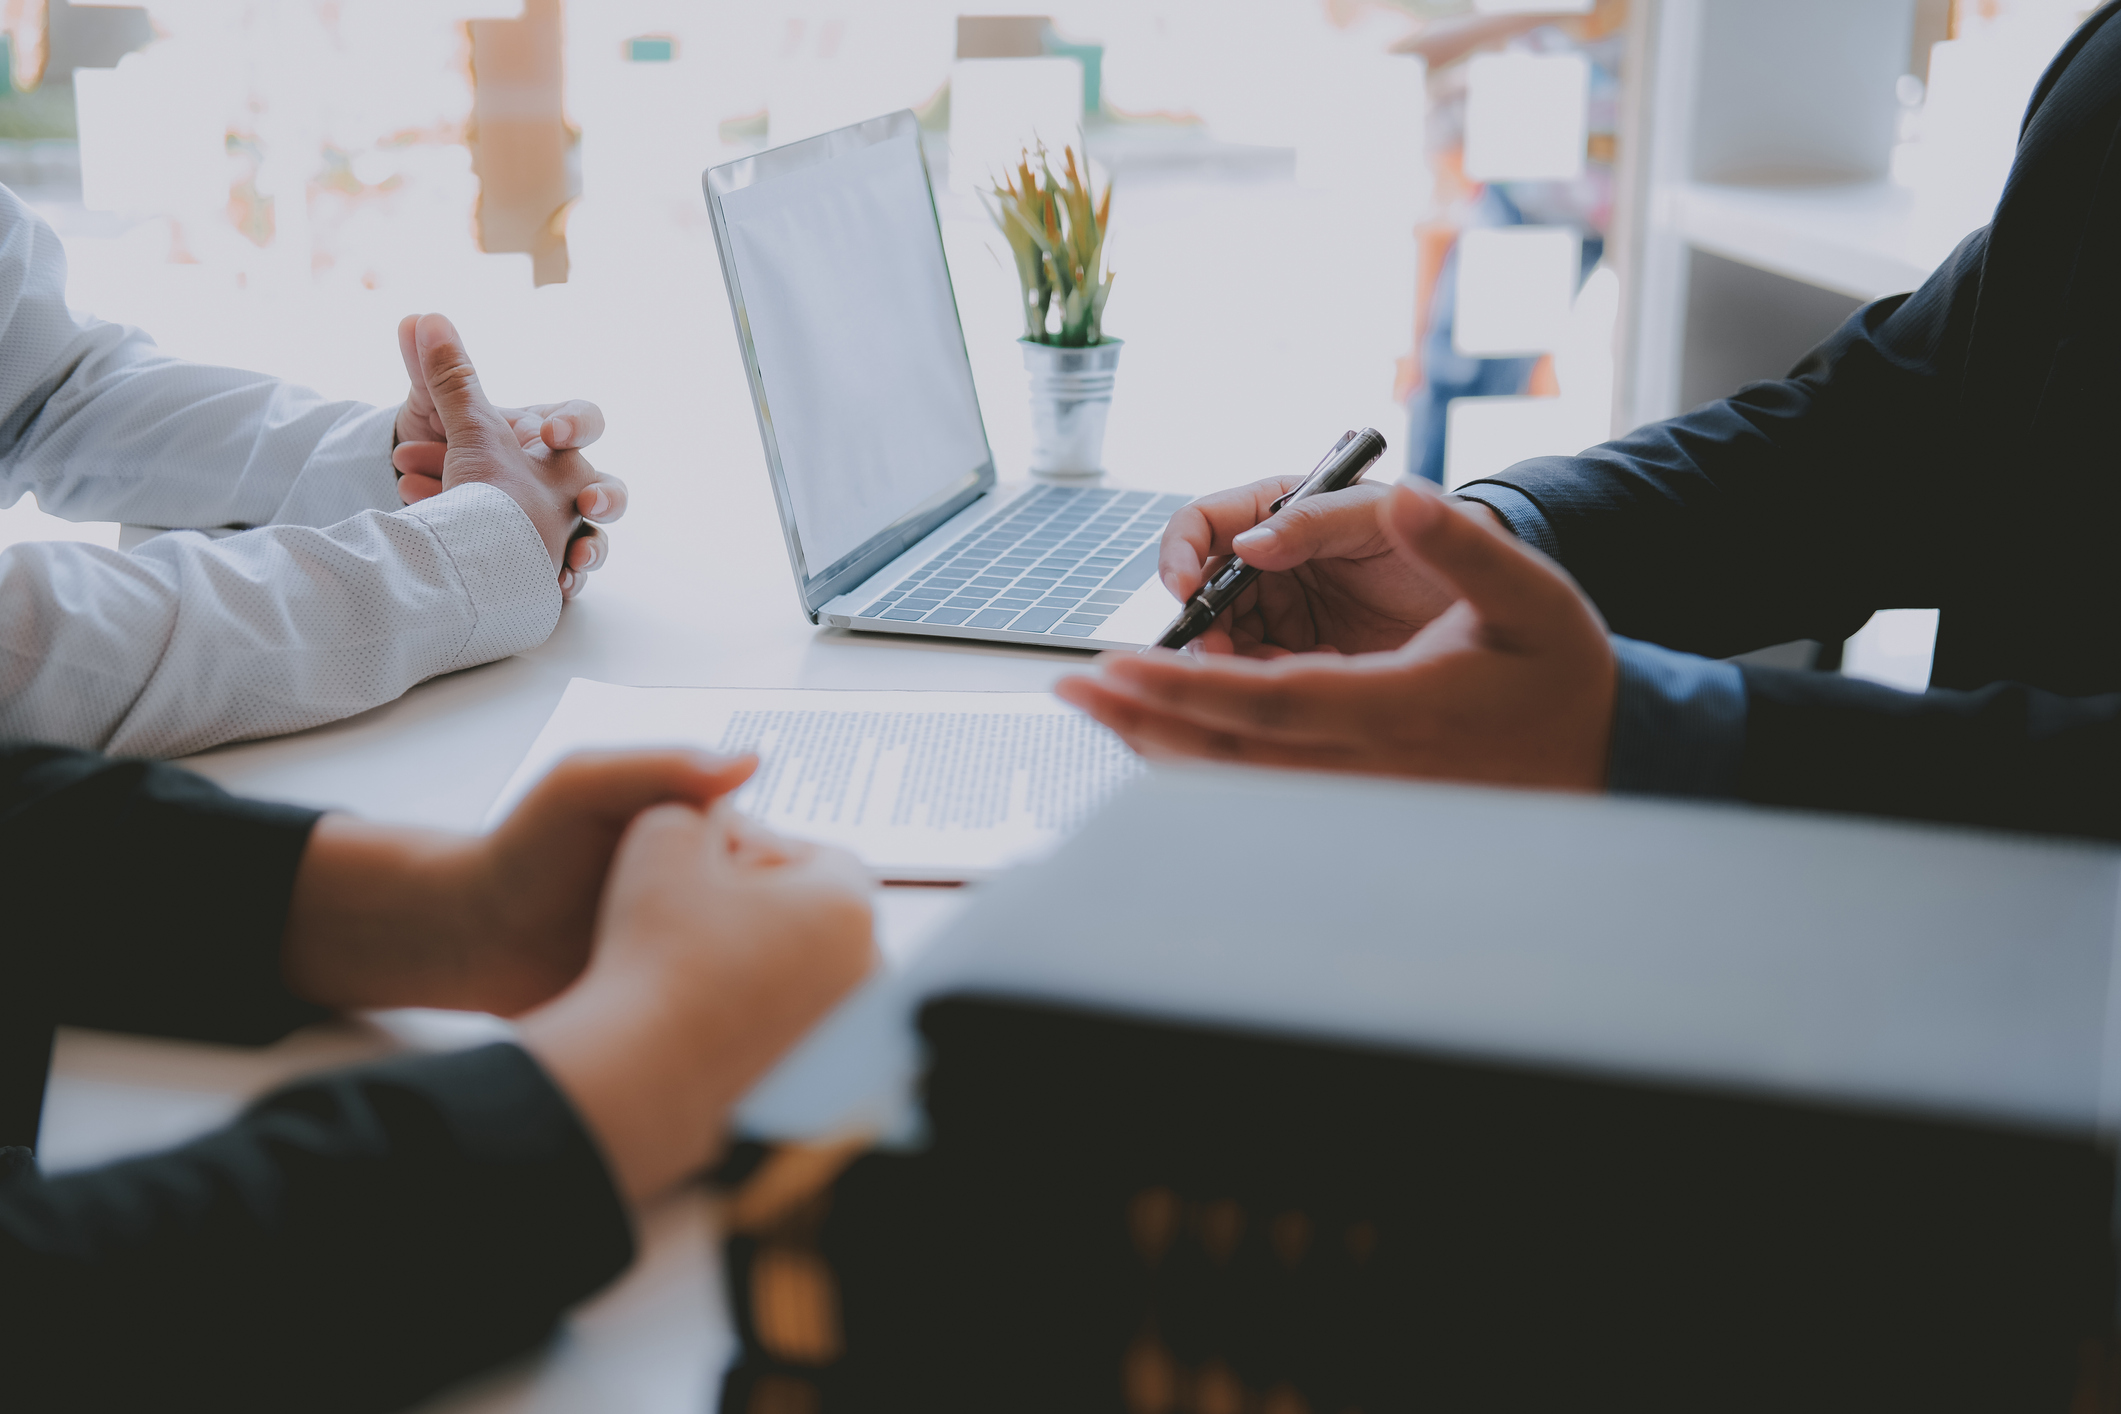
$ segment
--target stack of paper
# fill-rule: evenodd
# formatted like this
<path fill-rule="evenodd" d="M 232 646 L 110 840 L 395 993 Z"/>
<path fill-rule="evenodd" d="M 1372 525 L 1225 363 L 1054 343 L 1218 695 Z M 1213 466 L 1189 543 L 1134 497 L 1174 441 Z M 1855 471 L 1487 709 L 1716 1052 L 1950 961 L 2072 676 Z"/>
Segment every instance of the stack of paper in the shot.
<path fill-rule="evenodd" d="M 494 807 L 488 824 L 498 820 L 563 756 L 579 750 L 679 745 L 760 756 L 760 771 L 736 798 L 739 806 L 781 832 L 849 848 L 887 881 L 952 882 L 976 879 L 1047 853 L 1141 767 L 1113 734 L 1046 694 L 620 687 L 576 678 Z"/>

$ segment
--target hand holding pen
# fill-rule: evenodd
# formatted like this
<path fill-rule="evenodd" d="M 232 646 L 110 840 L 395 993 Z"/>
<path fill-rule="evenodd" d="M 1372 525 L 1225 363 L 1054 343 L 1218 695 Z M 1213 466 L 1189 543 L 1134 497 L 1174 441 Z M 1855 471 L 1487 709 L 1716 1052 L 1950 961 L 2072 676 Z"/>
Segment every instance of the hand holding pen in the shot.
<path fill-rule="evenodd" d="M 1174 598 L 1185 603 L 1232 553 L 1263 572 L 1221 618 L 1189 646 L 1189 653 L 1267 658 L 1323 651 L 1342 654 L 1383 652 L 1399 647 L 1458 598 L 1457 591 L 1422 563 L 1402 553 L 1383 532 L 1378 516 L 1392 486 L 1373 480 L 1299 501 L 1284 501 L 1304 478 L 1283 475 L 1204 496 L 1173 514 L 1161 540 L 1159 578 Z M 1484 506 L 1451 500 L 1455 510 L 1484 519 L 1489 514 Z"/>
<path fill-rule="evenodd" d="M 1208 574 L 1156 646 L 1176 650 L 1196 639 L 1237 603 L 1260 575 L 1261 569 L 1235 554 Z M 1308 476 L 1269 505 L 1267 520 L 1294 503 L 1353 487 L 1384 452 L 1387 443 L 1375 430 L 1345 433 Z M 1167 550 L 1174 535 L 1185 536 L 1193 527 L 1180 521 L 1196 510 L 1199 503 L 1175 515 L 1164 536 Z M 1171 580 L 1166 565 L 1166 584 Z"/>

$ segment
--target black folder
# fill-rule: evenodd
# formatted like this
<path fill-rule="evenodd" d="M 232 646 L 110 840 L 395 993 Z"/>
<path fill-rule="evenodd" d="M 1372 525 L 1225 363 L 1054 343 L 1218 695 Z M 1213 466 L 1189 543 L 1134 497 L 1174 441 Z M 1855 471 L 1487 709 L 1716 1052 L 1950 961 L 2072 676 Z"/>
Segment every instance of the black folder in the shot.
<path fill-rule="evenodd" d="M 1131 1414 L 1382 1414 L 1386 1411 L 2073 1410 L 2112 1400 L 2114 1155 L 2093 1135 L 1864 1104 L 1842 1104 L 1140 1019 L 990 996 L 954 995 L 924 1007 L 926 1145 L 909 1151 L 853 1150 L 844 1165 L 791 1149 L 772 1156 L 734 1201 L 727 1271 L 743 1349 L 722 1390 L 724 1414 L 837 1414 L 841 1411 L 1127 1411 Z"/>

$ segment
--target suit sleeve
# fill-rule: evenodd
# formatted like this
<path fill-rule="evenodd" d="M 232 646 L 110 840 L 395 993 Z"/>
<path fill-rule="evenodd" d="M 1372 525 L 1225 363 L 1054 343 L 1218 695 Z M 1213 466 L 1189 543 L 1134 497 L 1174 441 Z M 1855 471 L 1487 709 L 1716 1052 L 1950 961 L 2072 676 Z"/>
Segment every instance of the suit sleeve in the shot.
<path fill-rule="evenodd" d="M 1927 518 L 1952 502 L 1936 485 L 1940 470 L 1964 459 L 1964 430 L 1954 410 L 1987 233 L 1972 236 L 1917 293 L 1867 305 L 1791 374 L 1575 457 L 1537 459 L 1461 489 L 1566 565 L 1617 633 L 1714 659 L 1797 638 L 1843 639 L 1879 608 L 1942 602 L 1944 567 L 1933 559 L 1958 541 Z M 2121 839 L 2121 696 L 2068 697 L 2006 681 L 1972 691 L 1901 692 L 1837 675 L 1708 663 L 1621 640 L 1622 671 L 1612 761 L 1614 788 L 1662 794 L 1729 795 L 1758 803 Z"/>
<path fill-rule="evenodd" d="M 1734 793 L 1759 803 L 2121 839 L 2121 695 L 2069 697 L 2002 682 L 1974 691 L 1903 692 L 1834 674 L 1744 667 L 1745 730 Z"/>
<path fill-rule="evenodd" d="M 294 879 L 319 812 L 237 798 L 189 772 L 149 762 L 114 760 L 52 746 L 0 746 L 0 895 L 8 899 L 9 925 L 0 935 L 0 985 L 16 1004 L 53 1022 L 233 1043 L 268 1042 L 327 1013 L 289 993 L 279 972 L 282 937 Z"/>
<path fill-rule="evenodd" d="M 1596 602 L 1614 633 L 1718 658 L 1802 637 L 1836 642 L 1858 629 L 1876 609 L 1939 603 L 1947 569 L 1940 558 L 1955 540 L 1933 521 L 1952 503 L 1938 488 L 1940 469 L 1966 460 L 1959 394 L 1987 240 L 1986 231 L 1973 234 L 1916 293 L 1867 304 L 1783 380 L 1752 384 L 1727 398 L 1577 455 L 1533 459 L 1461 490 L 1483 500 L 1482 487 L 1506 488 L 1532 505 L 1553 536 L 1558 558 Z"/>
<path fill-rule="evenodd" d="M 266 1099 L 229 1127 L 171 1152 L 47 1180 L 25 1170 L 0 1181 L 0 1366 L 10 1395 L 22 1408 L 390 1411 L 532 1347 L 549 1334 L 561 1314 L 626 1268 L 634 1248 L 627 1216 L 586 1131 L 552 1083 L 521 1047 L 498 1045 L 450 1055 L 403 1058 L 298 1084 Z"/>
<path fill-rule="evenodd" d="M 627 1266 L 633 1249 L 628 1219 L 589 1133 L 529 1054 L 508 1044 L 454 1055 L 410 1057 L 306 1081 L 265 1099 L 233 1124 L 174 1151 L 45 1179 L 21 1149 L 0 1149 L 0 1389 L 21 1409 L 394 1409 L 543 1339 L 562 1312 Z M 11 911 L 0 949 L 0 1099 L 27 1100 L 28 1115 L 0 1113 L 32 1132 L 51 1020 L 224 1041 L 263 1042 L 324 1013 L 287 991 L 278 966 L 287 907 L 317 813 L 239 799 L 178 768 L 47 747 L 0 747 L 0 891 Z"/>

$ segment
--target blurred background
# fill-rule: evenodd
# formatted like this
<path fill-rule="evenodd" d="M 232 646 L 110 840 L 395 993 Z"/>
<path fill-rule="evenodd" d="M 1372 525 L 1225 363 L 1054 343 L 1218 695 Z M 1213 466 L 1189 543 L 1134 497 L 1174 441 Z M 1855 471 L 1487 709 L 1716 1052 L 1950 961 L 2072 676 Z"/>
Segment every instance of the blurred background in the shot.
<path fill-rule="evenodd" d="M 1013 14 L 930 0 L 160 0 L 140 6 L 1 0 L 0 178 L 61 233 L 76 309 L 143 327 L 176 354 L 270 371 L 335 395 L 389 403 L 404 395 L 393 325 L 405 312 L 437 308 L 457 319 L 496 399 L 595 398 L 613 417 L 601 461 L 636 483 L 645 519 L 659 476 L 734 508 L 765 503 L 765 477 L 698 182 L 704 167 L 900 107 L 920 114 L 976 381 L 1003 476 L 1021 472 L 1030 436 L 1013 271 L 977 193 L 1026 144 L 1084 143 L 1113 195 L 1109 333 L 1127 341 L 1107 460 L 1119 480 L 1191 493 L 1307 466 L 1342 427 L 1378 426 L 1400 471 L 1455 485 L 1533 455 L 1568 452 L 1787 368 L 1861 303 L 1917 284 L 1993 207 L 2033 83 L 2088 7 L 2068 0 L 1082 0 Z M 1935 613 L 1913 606 L 1883 613 L 1848 645 L 1792 645 L 1789 655 L 1907 686 L 1925 682 Z M 120 528 L 55 522 L 27 499 L 0 513 L 0 542 L 61 535 L 117 543 Z"/>

